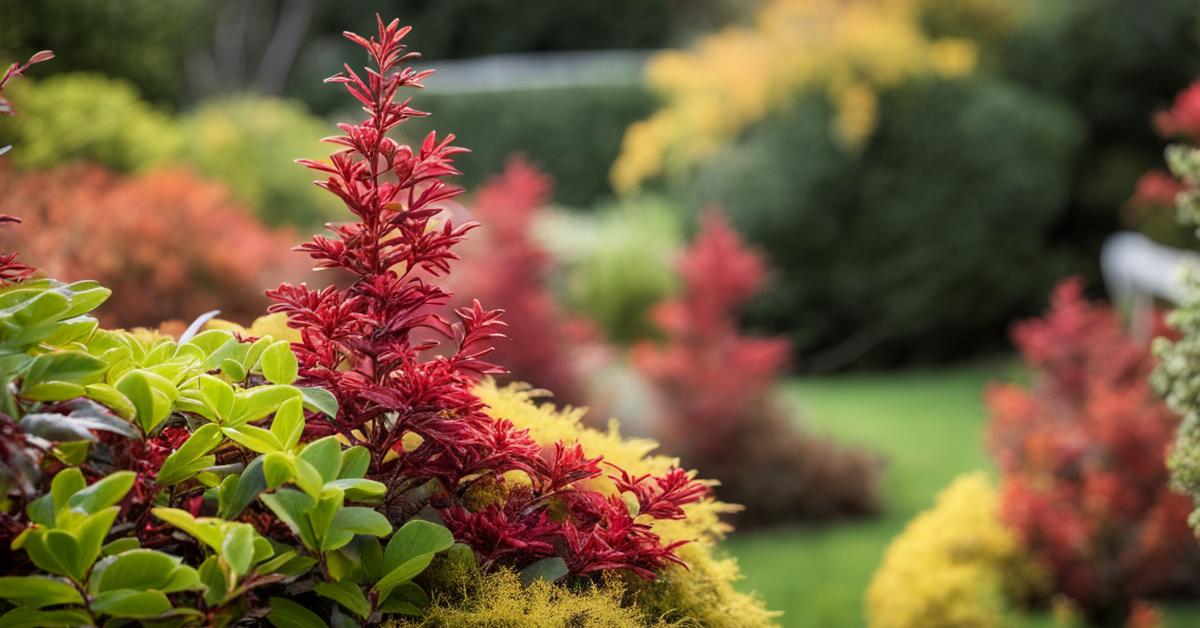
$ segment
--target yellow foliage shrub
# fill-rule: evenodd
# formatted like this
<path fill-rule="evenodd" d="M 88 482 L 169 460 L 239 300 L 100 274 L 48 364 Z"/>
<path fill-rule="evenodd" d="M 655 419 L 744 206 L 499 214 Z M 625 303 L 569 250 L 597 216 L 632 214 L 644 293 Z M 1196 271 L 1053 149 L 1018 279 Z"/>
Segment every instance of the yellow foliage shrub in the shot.
<path fill-rule="evenodd" d="M 935 506 L 917 516 L 889 546 L 866 594 L 866 614 L 870 628 L 985 628 L 1004 625 L 1011 600 L 1022 597 L 1036 585 L 1038 577 L 1015 537 L 997 518 L 998 496 L 991 483 L 981 471 L 958 478 L 938 496 Z"/>
<path fill-rule="evenodd" d="M 723 513 L 734 511 L 736 507 L 708 498 L 684 507 L 686 519 L 653 521 L 654 531 L 668 543 L 678 540 L 690 541 L 678 551 L 688 568 L 673 566 L 662 571 L 654 583 L 634 577 L 610 578 L 590 591 L 546 590 L 545 586 L 519 587 L 511 574 L 463 574 L 458 588 L 467 591 L 460 599 L 436 600 L 424 625 L 502 626 L 513 625 L 563 626 L 654 625 L 753 627 L 773 625 L 774 613 L 767 611 L 757 597 L 738 592 L 733 585 L 741 576 L 735 560 L 715 557 L 716 545 L 728 530 L 718 517 Z M 652 453 L 657 445 L 651 440 L 622 438 L 614 421 L 604 431 L 582 425 L 583 411 L 570 408 L 559 409 L 549 403 L 538 403 L 539 393 L 526 385 L 516 384 L 500 387 L 489 379 L 477 386 L 475 392 L 489 407 L 489 415 L 510 420 L 519 428 L 528 429 L 533 440 L 549 448 L 557 441 L 580 444 L 588 456 L 599 456 L 633 474 L 660 473 L 677 464 L 676 459 Z M 516 618 L 547 617 L 548 624 L 510 624 L 501 619 L 492 623 L 471 623 L 489 617 L 485 611 Z M 616 493 L 617 489 L 608 479 L 596 479 L 594 489 Z M 538 610 L 544 603 L 572 609 L 564 614 Z M 456 589 L 442 582 L 436 589 Z M 610 615 L 597 615 L 601 608 L 608 609 Z"/>
<path fill-rule="evenodd" d="M 972 72 L 976 64 L 977 44 L 963 38 L 930 36 L 921 27 L 927 11 L 945 12 L 945 0 L 766 0 L 750 27 L 733 26 L 704 38 L 691 50 L 658 53 L 649 63 L 645 79 L 667 104 L 650 118 L 631 125 L 611 174 L 613 186 L 620 192 L 632 191 L 648 178 L 684 170 L 713 153 L 749 125 L 786 104 L 802 89 L 825 91 L 835 112 L 834 130 L 848 146 L 859 146 L 875 130 L 878 92 L 919 76 L 959 76 Z M 1015 0 L 973 0 L 970 7 L 956 9 L 982 21 L 1004 24 L 1011 10 L 998 9 Z"/>

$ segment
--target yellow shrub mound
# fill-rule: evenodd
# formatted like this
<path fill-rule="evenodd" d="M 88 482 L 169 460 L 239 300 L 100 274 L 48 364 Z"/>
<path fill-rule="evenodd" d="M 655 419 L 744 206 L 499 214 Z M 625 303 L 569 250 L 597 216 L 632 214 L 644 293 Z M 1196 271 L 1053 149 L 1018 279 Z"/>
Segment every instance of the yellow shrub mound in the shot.
<path fill-rule="evenodd" d="M 981 471 L 958 478 L 938 496 L 935 506 L 917 516 L 891 544 L 873 578 L 866 595 L 866 615 L 871 628 L 985 628 L 1005 625 L 1011 599 L 1023 596 L 1037 581 L 1034 571 L 1015 537 L 997 518 L 997 492 Z"/>

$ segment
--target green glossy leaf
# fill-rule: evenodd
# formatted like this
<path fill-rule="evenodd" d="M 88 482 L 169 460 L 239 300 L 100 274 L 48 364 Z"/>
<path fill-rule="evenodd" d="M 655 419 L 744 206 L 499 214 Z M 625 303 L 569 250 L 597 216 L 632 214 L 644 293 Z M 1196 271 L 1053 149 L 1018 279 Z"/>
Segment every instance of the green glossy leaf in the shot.
<path fill-rule="evenodd" d="M 264 473 L 262 456 L 254 459 L 239 476 L 232 495 L 226 502 L 223 494 L 222 499 L 226 504 L 220 515 L 227 519 L 237 518 L 245 508 L 267 488 L 267 484 Z"/>
<path fill-rule="evenodd" d="M 219 422 L 224 422 L 232 418 L 235 402 L 235 392 L 232 386 L 219 378 L 205 374 L 197 380 L 199 391 L 206 405 L 213 413 Z"/>
<path fill-rule="evenodd" d="M 84 396 L 87 392 L 83 385 L 69 382 L 55 381 L 48 381 L 33 385 L 22 391 L 21 396 L 30 400 L 47 402 L 52 401 L 63 401 Z"/>
<path fill-rule="evenodd" d="M 329 628 L 325 621 L 308 609 L 301 605 L 286 598 L 272 597 L 269 601 L 270 610 L 267 616 L 268 621 L 277 628 Z"/>
<path fill-rule="evenodd" d="M 263 375 L 269 381 L 275 384 L 287 385 L 292 384 L 298 377 L 298 364 L 288 341 L 282 340 L 273 343 L 266 347 L 260 358 L 260 364 Z"/>
<path fill-rule="evenodd" d="M 64 531 L 58 530 L 41 530 L 29 535 L 25 540 L 24 548 L 28 556 L 37 567 L 52 574 L 71 577 L 82 582 L 82 576 L 78 574 L 75 565 L 79 560 L 81 555 L 78 543 L 74 536 Z"/>
<path fill-rule="evenodd" d="M 309 387 L 302 387 L 298 389 L 301 391 L 305 408 L 312 411 L 324 413 L 331 418 L 336 418 L 338 411 L 338 405 L 336 397 L 329 391 L 323 388 Z"/>
<path fill-rule="evenodd" d="M 342 463 L 337 476 L 340 479 L 363 478 L 366 474 L 369 468 L 370 460 L 370 453 L 365 447 L 359 446 L 353 446 L 342 451 Z"/>
<path fill-rule="evenodd" d="M 49 381 L 58 381 L 88 384 L 101 381 L 108 364 L 102 360 L 82 351 L 61 350 L 37 356 L 30 364 L 23 380 L 23 388 Z"/>
<path fill-rule="evenodd" d="M 206 355 L 212 355 L 220 349 L 231 344 L 236 344 L 237 342 L 234 336 L 231 332 L 224 330 L 208 330 L 198 334 L 185 343 L 199 348 Z M 207 366 L 206 370 L 212 370 L 216 364 Z"/>
<path fill-rule="evenodd" d="M 289 455 L 278 452 L 272 452 L 263 456 L 263 461 L 262 465 L 267 487 L 270 489 L 274 489 L 287 482 L 292 480 L 296 472 L 292 459 Z"/>
<path fill-rule="evenodd" d="M 364 534 L 379 537 L 387 536 L 392 530 L 391 525 L 385 516 L 370 508 L 358 507 L 343 507 L 335 513 L 330 529 L 341 533 L 358 534 Z M 322 547 L 327 550 L 336 549 L 336 547 Z"/>
<path fill-rule="evenodd" d="M 282 443 L 268 430 L 249 424 L 242 424 L 235 427 L 221 427 L 222 432 L 225 436 L 252 451 L 263 454 L 283 450 Z"/>
<path fill-rule="evenodd" d="M 298 397 L 282 403 L 273 420 L 270 428 L 271 432 L 281 444 L 284 451 L 290 451 L 297 446 L 302 435 L 305 424 L 302 400 Z"/>
<path fill-rule="evenodd" d="M 261 495 L 261 501 L 269 507 L 301 540 L 310 549 L 317 549 L 317 540 L 308 515 L 314 508 L 316 504 L 312 498 L 302 492 L 284 488 L 270 494 Z"/>
<path fill-rule="evenodd" d="M 358 585 L 347 581 L 340 582 L 324 582 L 317 584 L 314 590 L 318 595 L 333 600 L 365 620 L 371 614 L 371 605 Z"/>
<path fill-rule="evenodd" d="M 277 411 L 282 404 L 290 399 L 301 397 L 298 389 L 290 386 L 272 385 L 255 387 L 238 393 L 236 397 L 232 420 L 227 423 L 231 425 L 238 425 L 258 420 Z"/>
<path fill-rule="evenodd" d="M 77 590 L 71 585 L 57 579 L 43 576 L 26 576 L 22 577 L 6 576 L 0 578 L 0 599 L 4 599 L 19 605 L 37 609 L 46 606 L 65 604 L 82 604 L 83 600 Z"/>
<path fill-rule="evenodd" d="M 337 488 L 344 491 L 346 498 L 353 500 L 364 500 L 381 496 L 386 492 L 386 487 L 383 483 L 373 480 L 348 478 L 331 481 L 325 486 Z"/>
<path fill-rule="evenodd" d="M 125 589 L 109 591 L 99 594 L 91 604 L 93 612 L 120 618 L 148 618 L 160 615 L 170 610 L 171 605 L 165 594 L 159 591 L 141 591 Z"/>
<path fill-rule="evenodd" d="M 205 456 L 225 440 L 221 428 L 215 424 L 205 424 L 198 429 L 175 451 L 166 458 L 156 478 L 159 483 L 165 486 L 173 485 L 188 479 L 201 469 L 206 468 L 215 462 L 215 458 Z"/>
<path fill-rule="evenodd" d="M 319 471 L 311 464 L 303 459 L 292 458 L 296 473 L 292 480 L 306 493 L 315 499 L 319 499 L 323 492 L 325 484 Z"/>
<path fill-rule="evenodd" d="M 178 392 L 174 385 L 168 380 L 159 375 L 143 370 L 131 370 L 123 375 L 115 385 L 116 390 L 129 398 L 136 410 L 138 423 L 142 426 L 144 432 L 149 433 L 169 415 Z"/>
<path fill-rule="evenodd" d="M 88 571 L 99 557 L 104 542 L 120 510 L 119 506 L 111 506 L 89 516 L 75 529 L 75 537 L 77 541 L 77 553 L 74 566 L 76 578 L 80 580 L 84 579 Z"/>
<path fill-rule="evenodd" d="M 119 471 L 111 474 L 72 495 L 67 502 L 69 508 L 90 514 L 98 512 L 121 501 L 131 488 L 136 478 L 136 473 L 131 471 Z"/>
<path fill-rule="evenodd" d="M 186 511 L 180 509 L 164 507 L 156 507 L 151 511 L 154 516 L 164 521 L 204 543 L 215 550 L 222 548 L 223 536 L 218 525 L 214 524 L 212 519 L 195 517 Z"/>
<path fill-rule="evenodd" d="M 450 531 L 445 527 L 431 522 L 418 519 L 412 519 L 404 524 L 392 537 L 387 544 L 384 555 L 384 570 L 392 571 L 404 563 L 420 555 L 433 554 L 447 550 L 455 543 Z"/>
<path fill-rule="evenodd" d="M 431 553 L 419 555 L 403 563 L 391 570 L 379 580 L 373 588 L 382 597 L 386 598 L 395 587 L 409 582 L 427 568 L 432 561 L 435 555 Z"/>
<path fill-rule="evenodd" d="M 551 583 L 555 582 L 568 574 L 569 570 L 564 560 L 560 557 L 556 556 L 540 560 L 533 563 L 528 566 L 520 572 L 520 576 L 523 583 L 528 585 L 538 580 L 544 580 Z"/>
<path fill-rule="evenodd" d="M 103 545 L 101 549 L 102 556 L 114 556 L 131 550 L 140 548 L 140 541 L 135 537 L 124 537 L 112 541 Z"/>
<path fill-rule="evenodd" d="M 254 547 L 255 533 L 253 527 L 247 524 L 234 525 L 225 535 L 221 547 L 220 554 L 222 558 L 239 577 L 248 574 L 254 557 Z"/>
<path fill-rule="evenodd" d="M 221 566 L 218 557 L 214 555 L 207 558 L 197 570 L 200 581 L 206 588 L 203 598 L 208 605 L 216 606 L 221 604 L 229 592 L 230 583 L 226 579 L 225 573 Z"/>
<path fill-rule="evenodd" d="M 97 590 L 100 593 L 124 589 L 141 590 L 162 589 L 169 581 L 180 561 L 179 559 L 161 552 L 145 549 L 136 549 L 124 553 L 116 557 L 100 574 Z"/>
<path fill-rule="evenodd" d="M 87 613 L 81 610 L 69 609 L 46 611 L 37 610 L 29 608 L 16 608 L 0 616 L 0 628 L 52 628 L 85 626 L 90 624 L 91 620 Z"/>
<path fill-rule="evenodd" d="M 311 442 L 302 449 L 298 458 L 311 464 L 320 474 L 323 482 L 330 482 L 337 479 L 341 464 L 341 444 L 332 436 L 328 436 L 321 439 Z"/>

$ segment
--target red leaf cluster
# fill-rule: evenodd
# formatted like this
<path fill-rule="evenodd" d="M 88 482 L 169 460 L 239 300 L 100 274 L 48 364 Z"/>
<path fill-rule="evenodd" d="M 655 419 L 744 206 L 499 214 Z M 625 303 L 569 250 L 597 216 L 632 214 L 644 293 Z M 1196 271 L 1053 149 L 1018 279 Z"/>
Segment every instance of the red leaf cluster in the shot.
<path fill-rule="evenodd" d="M 552 179 L 518 156 L 510 160 L 504 172 L 490 181 L 477 192 L 471 204 L 471 211 L 483 227 L 464 245 L 463 260 L 456 267 L 455 290 L 503 308 L 509 325 L 506 333 L 513 341 L 498 344 L 492 358 L 508 369 L 513 378 L 552 391 L 559 402 L 581 405 L 587 402 L 580 362 L 585 347 L 595 345 L 595 333 L 585 321 L 572 317 L 561 308 L 547 287 L 553 267 L 552 256 L 533 237 L 537 216 L 549 203 L 553 186 Z"/>
<path fill-rule="evenodd" d="M 1012 336 L 1034 378 L 1030 386 L 993 385 L 985 392 L 992 418 L 988 431 L 989 445 L 1003 476 L 1002 516 L 1054 579 L 1058 591 L 1065 593 L 1097 620 L 1123 618 L 1136 598 L 1200 586 L 1200 555 L 1187 522 L 1190 500 L 1169 490 L 1165 457 L 1178 421 L 1149 387 L 1148 376 L 1155 365 L 1147 347 L 1131 339 L 1112 310 L 1085 301 L 1080 281 L 1071 279 L 1056 288 L 1049 313 L 1044 318 L 1021 322 Z"/>
<path fill-rule="evenodd" d="M 107 326 L 154 326 L 169 319 L 191 319 L 205 311 L 219 308 L 226 319 L 248 320 L 262 313 L 266 303 L 261 291 L 288 274 L 302 273 L 305 265 L 290 261 L 286 251 L 287 233 L 271 231 L 256 220 L 250 211 L 233 203 L 222 186 L 201 180 L 183 170 L 154 172 L 129 179 L 98 167 L 77 165 L 41 172 L 20 172 L 0 164 L 0 214 L 19 214 L 25 223 L 0 231 L 0 248 L 22 251 L 23 258 L 50 276 L 69 281 L 95 278 L 114 292 L 98 314 Z"/>
<path fill-rule="evenodd" d="M 1171 107 L 1156 113 L 1153 118 L 1154 127 L 1162 138 L 1170 140 L 1183 140 L 1193 144 L 1200 143 L 1200 81 L 1197 81 L 1176 95 Z M 1186 184 L 1164 170 L 1151 170 L 1143 175 L 1137 182 L 1134 194 L 1130 201 L 1132 208 L 1145 210 L 1159 208 L 1174 209 L 1177 194 L 1186 189 Z"/>
<path fill-rule="evenodd" d="M 453 322 L 440 315 L 452 295 L 434 282 L 449 271 L 455 247 L 476 225 L 455 225 L 443 209 L 462 191 L 443 179 L 456 173 L 452 157 L 463 150 L 452 145 L 453 136 L 428 135 L 418 150 L 395 142 L 386 134 L 412 117 L 427 115 L 396 99 L 401 87 L 419 87 L 427 74 L 402 65 L 414 57 L 401 42 L 409 29 L 379 20 L 377 36 L 367 39 L 349 32 L 345 36 L 367 50 L 374 66 L 361 75 L 349 66 L 327 81 L 340 84 L 361 104 L 368 117 L 360 124 L 339 124 L 342 134 L 325 140 L 340 147 L 327 161 L 300 162 L 326 178 L 317 184 L 339 197 L 357 220 L 329 227 L 335 237 L 318 236 L 298 249 L 316 260 L 318 268 L 344 269 L 354 277 L 350 286 L 314 289 L 286 284 L 270 292 L 273 312 L 285 312 L 302 339 L 294 345 L 304 383 L 328 388 L 340 402 L 338 416 L 322 427 L 372 451 L 369 476 L 387 484 L 386 507 L 397 518 L 430 504 L 439 510 L 457 538 L 471 545 L 485 562 L 520 568 L 549 555 L 560 554 L 575 576 L 624 567 L 649 578 L 668 561 L 677 561 L 673 545 L 663 545 L 646 522 L 635 520 L 621 499 L 582 488 L 578 482 L 600 476 L 599 460 L 587 459 L 577 447 L 558 446 L 549 454 L 507 420 L 493 420 L 471 390 L 479 375 L 501 371 L 486 359 L 504 326 L 498 310 L 486 310 L 477 302 L 456 309 Z M 662 498 L 677 507 L 700 498 L 705 489 L 691 480 Z M 498 499 L 480 505 L 468 497 L 498 486 Z M 528 483 L 508 481 L 512 473 L 528 477 Z M 649 517 L 668 510 L 658 505 Z"/>
<path fill-rule="evenodd" d="M 660 344 L 645 342 L 633 348 L 633 362 L 653 386 L 665 421 L 660 435 L 665 449 L 720 480 L 719 497 L 748 506 L 742 523 L 774 523 L 800 519 L 824 519 L 875 512 L 878 506 L 879 459 L 865 451 L 845 450 L 829 441 L 796 429 L 790 416 L 776 405 L 771 395 L 789 359 L 786 340 L 748 337 L 739 332 L 736 311 L 759 290 L 765 278 L 766 267 L 760 255 L 747 247 L 716 209 L 705 212 L 696 241 L 684 251 L 677 264 L 683 287 L 680 298 L 660 304 L 652 314 L 666 341 Z"/>

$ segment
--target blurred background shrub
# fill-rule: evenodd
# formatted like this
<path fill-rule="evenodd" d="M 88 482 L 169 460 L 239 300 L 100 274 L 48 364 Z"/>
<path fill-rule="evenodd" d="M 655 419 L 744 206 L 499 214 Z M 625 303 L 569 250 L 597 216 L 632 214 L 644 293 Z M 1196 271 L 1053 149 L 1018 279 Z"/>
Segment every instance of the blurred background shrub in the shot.
<path fill-rule="evenodd" d="M 716 155 L 693 177 L 691 189 L 697 203 L 710 199 L 727 208 L 736 225 L 767 251 L 776 270 L 775 285 L 755 305 L 749 317 L 755 325 L 790 336 L 804 366 L 833 369 L 854 362 L 886 363 L 938 359 L 978 352 L 996 339 L 1007 320 L 1037 303 L 1043 290 L 1073 261 L 1052 246 L 1069 194 L 1070 164 L 1079 142 L 1080 128 L 1070 111 L 1026 91 L 984 78 L 916 81 L 882 95 L 879 125 L 870 142 L 858 152 L 847 152 L 827 133 L 828 107 L 812 97 L 772 116 Z M 1038 264 L 1013 271 L 1036 257 Z"/>
<path fill-rule="evenodd" d="M 509 374 L 500 378 L 501 382 L 520 381 L 551 392 L 557 404 L 587 405 L 586 356 L 598 341 L 590 323 L 565 311 L 553 290 L 554 274 L 557 269 L 554 259 L 535 237 L 535 222 L 547 209 L 554 181 L 521 158 L 513 158 L 500 174 L 478 189 L 469 203 L 472 217 L 482 225 L 461 247 L 462 260 L 456 263 L 449 280 L 455 306 L 468 306 L 475 299 L 489 307 L 505 310 L 506 340 L 498 343 L 490 359 L 509 370 Z"/>
<path fill-rule="evenodd" d="M 223 182 L 240 202 L 256 209 L 259 218 L 271 225 L 292 224 L 314 229 L 338 215 L 336 199 L 312 184 L 313 175 L 293 162 L 299 158 L 318 158 L 324 153 L 319 139 L 335 133 L 333 125 L 315 117 L 300 103 L 248 95 L 241 95 L 207 102 L 182 121 L 188 141 L 184 156 L 201 174 Z"/>
<path fill-rule="evenodd" d="M 1019 621 L 1013 613 L 1015 603 L 1041 587 L 1041 577 L 1013 533 L 999 521 L 999 495 L 990 480 L 981 471 L 958 477 L 937 496 L 934 506 L 913 519 L 888 547 L 866 593 L 866 620 L 870 628 L 920 628 L 936 626 L 969 626 L 979 628 L 1009 626 Z"/>
<path fill-rule="evenodd" d="M 19 145 L 21 149 L 11 155 L 12 163 L 21 168 L 47 168 L 73 161 L 87 161 L 121 172 L 141 171 L 176 158 L 184 145 L 184 136 L 170 116 L 143 100 L 132 83 L 98 74 L 67 73 L 36 80 L 19 81 L 13 85 L 7 95 L 21 115 L 0 119 L 0 137 L 4 144 Z"/>
<path fill-rule="evenodd" d="M 657 435 L 666 452 L 680 456 L 688 467 L 702 468 L 721 483 L 715 490 L 719 498 L 747 507 L 737 518 L 740 524 L 768 524 L 828 520 L 875 514 L 880 509 L 881 458 L 862 448 L 844 448 L 836 442 L 801 429 L 773 394 L 789 360 L 786 339 L 745 337 L 737 331 L 737 310 L 762 286 L 765 267 L 762 257 L 747 247 L 718 211 L 706 211 L 697 238 L 680 255 L 676 265 L 682 287 L 679 297 L 659 303 L 652 313 L 663 339 L 662 343 L 644 342 L 635 347 L 631 360 L 651 385 L 662 418 Z"/>
<path fill-rule="evenodd" d="M 555 201 L 571 205 L 585 206 L 611 196 L 606 172 L 619 152 L 622 132 L 630 124 L 652 111 L 653 98 L 645 88 L 635 83 L 629 84 L 513 88 L 473 92 L 433 91 L 418 98 L 415 106 L 426 111 L 437 111 L 436 115 L 408 124 L 404 133 L 416 139 L 433 129 L 453 129 L 461 144 L 473 150 L 456 161 L 464 172 L 461 183 L 469 188 L 477 186 L 491 174 L 500 171 L 511 153 L 522 153 L 560 183 L 555 190 Z M 437 85 L 437 75 L 429 80 L 432 87 Z"/>
<path fill-rule="evenodd" d="M 294 281 L 305 276 L 308 263 L 288 250 L 297 237 L 293 233 L 268 231 L 244 209 L 231 201 L 223 187 L 200 180 L 183 170 L 159 171 L 128 178 L 96 166 L 70 165 L 39 172 L 22 172 L 0 165 L 0 187 L 7 191 L 0 199 L 0 213 L 21 216 L 22 225 L 0 232 L 0 248 L 21 251 L 23 259 L 47 275 L 69 281 L 95 278 L 114 292 L 98 312 L 106 325 L 157 327 L 160 322 L 176 319 L 190 320 L 210 309 L 220 309 L 224 318 L 247 322 L 264 311 L 267 301 L 262 291 L 286 279 Z"/>
<path fill-rule="evenodd" d="M 662 300 L 676 288 L 670 261 L 682 238 L 678 208 L 660 198 L 644 197 L 602 207 L 592 214 L 560 214 L 547 220 L 543 229 L 543 240 L 563 263 L 565 300 L 571 310 L 595 322 L 610 341 L 625 344 L 654 333 L 648 314 L 650 307 Z"/>
<path fill-rule="evenodd" d="M 1081 281 L 1068 281 L 1057 288 L 1046 317 L 1023 322 L 1014 328 L 1014 341 L 1034 379 L 1030 385 L 993 385 L 985 396 L 993 418 L 989 430 L 989 444 L 1002 475 L 1000 514 L 1052 580 L 1054 591 L 1066 595 L 1086 618 L 1100 626 L 1124 623 L 1138 599 L 1167 595 L 1195 595 L 1200 588 L 1200 550 L 1186 521 L 1192 505 L 1187 497 L 1171 490 L 1164 461 L 1179 420 L 1149 386 L 1149 377 L 1154 365 L 1148 346 L 1131 338 L 1116 315 L 1104 305 L 1090 304 L 1083 298 Z"/>

